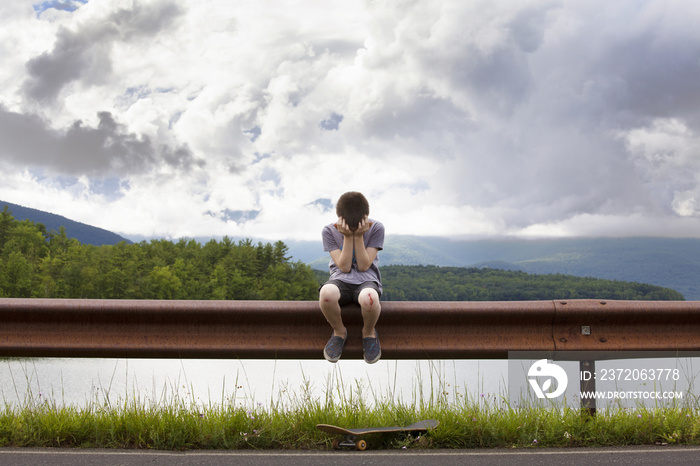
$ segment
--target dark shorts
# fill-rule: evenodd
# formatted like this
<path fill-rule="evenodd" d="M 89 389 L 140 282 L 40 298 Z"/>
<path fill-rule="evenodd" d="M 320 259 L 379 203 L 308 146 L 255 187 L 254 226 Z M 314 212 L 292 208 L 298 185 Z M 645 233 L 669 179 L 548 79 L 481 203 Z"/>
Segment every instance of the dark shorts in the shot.
<path fill-rule="evenodd" d="M 353 303 L 359 304 L 359 295 L 362 290 L 366 288 L 374 289 L 381 298 L 381 293 L 377 284 L 371 280 L 358 285 L 345 283 L 339 280 L 330 279 L 324 284 L 319 289 L 326 284 L 332 284 L 337 286 L 340 291 L 340 295 L 339 304 L 342 305 Z"/>

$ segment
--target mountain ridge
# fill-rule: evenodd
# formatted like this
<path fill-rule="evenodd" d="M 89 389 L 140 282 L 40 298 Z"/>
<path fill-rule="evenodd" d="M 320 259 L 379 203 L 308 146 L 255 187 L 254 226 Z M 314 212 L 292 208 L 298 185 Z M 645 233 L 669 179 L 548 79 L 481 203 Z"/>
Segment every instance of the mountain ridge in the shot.
<path fill-rule="evenodd" d="M 90 244 L 96 246 L 118 244 L 121 240 L 131 244 L 131 241 L 113 232 L 69 219 L 60 215 L 3 201 L 0 201 L 0 212 L 6 205 L 15 220 L 29 220 L 35 223 L 40 223 L 46 226 L 47 231 L 58 231 L 61 226 L 65 227 L 67 236 L 76 239 L 84 244 Z"/>

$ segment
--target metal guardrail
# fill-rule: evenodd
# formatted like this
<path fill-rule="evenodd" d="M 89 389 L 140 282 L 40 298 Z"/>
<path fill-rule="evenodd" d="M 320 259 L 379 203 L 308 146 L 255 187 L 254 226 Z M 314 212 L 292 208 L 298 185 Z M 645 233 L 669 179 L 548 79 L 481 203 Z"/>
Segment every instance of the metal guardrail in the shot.
<path fill-rule="evenodd" d="M 180 301 L 0 299 L 0 356 L 73 357 L 296 359 L 320 359 L 331 330 L 314 301 Z M 700 351 L 700 301 L 639 301 L 557 300 L 515 302 L 382 302 L 382 312 L 378 326 L 384 359 L 508 359 L 508 351 L 546 351 L 554 355 L 560 351 Z M 361 315 L 357 306 L 345 306 L 342 314 L 350 335 L 342 358 L 361 358 Z"/>

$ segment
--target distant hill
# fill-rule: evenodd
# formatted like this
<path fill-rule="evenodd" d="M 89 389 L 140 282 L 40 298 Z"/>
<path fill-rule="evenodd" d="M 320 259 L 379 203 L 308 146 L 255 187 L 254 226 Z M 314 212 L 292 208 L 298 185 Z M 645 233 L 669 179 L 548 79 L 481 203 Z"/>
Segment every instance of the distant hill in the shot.
<path fill-rule="evenodd" d="M 520 301 L 566 299 L 647 300 L 685 300 L 684 295 L 674 290 L 654 285 L 603 279 L 578 277 L 561 274 L 548 274 L 544 275 L 530 274 L 520 271 L 499 270 L 492 268 L 475 268 L 457 267 L 386 265 L 381 268 L 384 294 L 381 299 L 389 301 Z M 315 277 L 320 285 L 328 279 L 328 272 L 314 270 Z"/>
<path fill-rule="evenodd" d="M 129 243 L 132 242 L 116 234 L 106 230 L 75 221 L 59 215 L 53 214 L 39 210 L 25 207 L 7 202 L 0 201 L 0 212 L 7 206 L 13 217 L 18 220 L 28 220 L 45 225 L 48 231 L 58 231 L 61 226 L 65 227 L 67 236 L 76 239 L 84 244 L 91 244 L 96 246 L 117 244 L 122 241 Z"/>
<path fill-rule="evenodd" d="M 485 267 L 526 272 L 532 274 L 562 274 L 650 284 L 673 289 L 683 294 L 687 300 L 700 300 L 700 239 L 687 238 L 683 239 L 647 237 L 551 239 L 526 240 L 522 239 L 458 240 L 443 238 L 404 236 L 387 236 L 384 250 L 380 254 L 380 264 L 411 265 L 430 265 L 464 267 Z M 318 270 L 327 270 L 328 255 L 319 251 L 317 258 L 305 261 Z M 295 255 L 295 249 L 290 246 L 290 254 Z"/>
<path fill-rule="evenodd" d="M 530 240 L 518 239 L 463 240 L 435 237 L 388 235 L 380 258 L 380 265 L 432 265 L 446 267 L 481 267 L 525 272 L 532 274 L 561 274 L 649 284 L 672 289 L 682 293 L 689 300 L 700 300 L 700 239 L 643 237 L 547 239 Z M 27 219 L 44 224 L 50 232 L 64 225 L 68 235 L 86 244 L 101 245 L 130 241 L 114 233 L 42 211 L 0 201 L 0 211 L 6 204 L 16 219 Z M 328 253 L 323 253 L 320 237 L 318 241 L 285 241 L 293 260 L 299 260 L 325 272 L 328 267 Z"/>

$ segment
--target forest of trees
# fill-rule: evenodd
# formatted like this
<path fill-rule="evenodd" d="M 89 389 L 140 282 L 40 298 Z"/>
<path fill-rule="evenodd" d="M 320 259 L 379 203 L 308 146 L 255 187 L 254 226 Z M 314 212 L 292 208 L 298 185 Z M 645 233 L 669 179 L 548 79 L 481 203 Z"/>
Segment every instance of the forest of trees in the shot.
<path fill-rule="evenodd" d="M 327 279 L 328 273 L 313 270 L 301 261 L 293 262 L 286 256 L 288 249 L 284 242 L 254 244 L 251 240 L 233 242 L 227 238 L 202 244 L 194 240 L 155 240 L 133 244 L 124 242 L 114 245 L 92 246 L 68 237 L 64 228 L 49 233 L 43 224 L 25 220 L 17 221 L 6 207 L 0 214 L 0 297 L 45 298 L 137 299 L 314 300 L 318 299 L 318 285 Z M 561 275 L 539 275 L 493 269 L 426 266 L 381 266 L 384 291 L 383 300 L 400 301 L 494 301 L 568 299 L 682 300 L 683 296 L 674 290 L 645 284 Z"/>
<path fill-rule="evenodd" d="M 637 283 L 558 274 L 536 275 L 518 271 L 510 271 L 487 268 L 472 268 L 421 266 L 385 266 L 381 269 L 385 300 L 402 301 L 515 301 L 563 299 L 652 300 L 684 300 L 683 295 L 675 290 L 658 286 Z"/>
<path fill-rule="evenodd" d="M 235 244 L 226 237 L 221 241 L 212 240 L 203 245 L 195 240 L 155 240 L 139 243 L 95 246 L 80 243 L 68 237 L 64 228 L 49 233 L 42 224 L 27 220 L 17 221 L 6 207 L 0 214 L 0 297 L 39 298 L 146 299 L 200 299 L 313 300 L 318 298 L 318 285 L 310 268 L 301 262 L 292 262 L 286 257 L 287 246 L 281 242 L 254 245 L 249 239 Z"/>
<path fill-rule="evenodd" d="M 685 300 L 684 296 L 677 291 L 659 286 L 637 283 L 558 274 L 529 274 L 524 272 L 472 267 L 468 268 L 456 267 L 387 265 L 380 267 L 384 292 L 381 300 L 388 301 L 520 301 L 566 299 L 648 300 Z M 321 283 L 328 279 L 328 273 L 314 269 L 317 281 Z"/>

